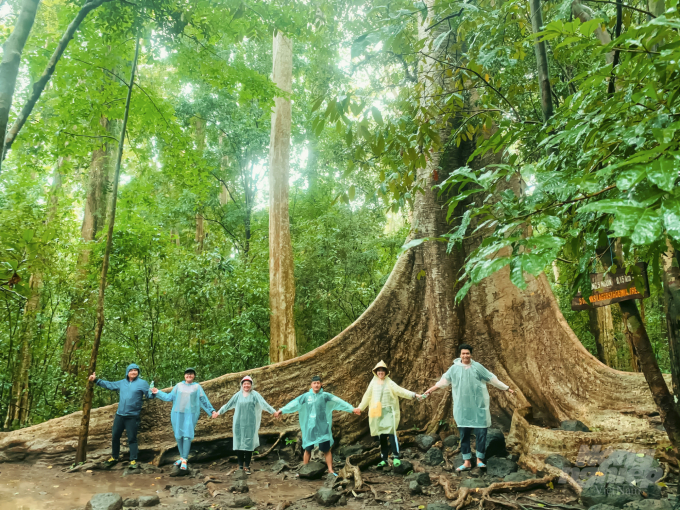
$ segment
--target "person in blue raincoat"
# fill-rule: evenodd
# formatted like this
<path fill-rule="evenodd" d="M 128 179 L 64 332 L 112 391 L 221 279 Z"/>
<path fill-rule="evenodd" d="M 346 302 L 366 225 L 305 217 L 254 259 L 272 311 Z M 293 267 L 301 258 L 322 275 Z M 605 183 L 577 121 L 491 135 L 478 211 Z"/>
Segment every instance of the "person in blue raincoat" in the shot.
<path fill-rule="evenodd" d="M 503 391 L 514 392 L 481 364 L 471 359 L 472 347 L 468 344 L 460 344 L 459 349 L 459 358 L 455 359 L 453 364 L 436 385 L 424 392 L 428 395 L 442 387 L 451 386 L 453 398 L 453 415 L 460 434 L 460 444 L 464 462 L 456 471 L 466 471 L 471 469 L 471 459 L 470 436 L 473 431 L 476 438 L 476 455 L 478 467 L 487 467 L 484 463 L 485 456 L 487 428 L 491 426 L 491 421 L 487 383 Z"/>
<path fill-rule="evenodd" d="M 259 393 L 253 389 L 253 379 L 249 376 L 245 376 L 241 381 L 241 390 L 234 395 L 226 404 L 219 409 L 218 414 L 221 415 L 235 408 L 233 420 L 233 449 L 237 454 L 239 469 L 244 469 L 247 474 L 251 474 L 250 465 L 253 451 L 260 445 L 258 432 L 260 427 L 262 411 L 266 411 L 271 414 L 275 414 L 275 410 Z"/>
<path fill-rule="evenodd" d="M 311 452 L 316 444 L 324 454 L 329 473 L 335 474 L 333 469 L 331 447 L 333 443 L 332 430 L 332 412 L 336 410 L 360 415 L 361 411 L 338 397 L 323 391 L 320 376 L 313 376 L 311 384 L 311 389 L 307 392 L 293 400 L 277 411 L 274 415 L 277 419 L 282 414 L 291 414 L 299 411 L 299 423 L 301 428 L 304 453 L 303 462 L 307 465 L 311 458 Z"/>
<path fill-rule="evenodd" d="M 140 373 L 139 365 L 133 364 L 128 365 L 125 378 L 121 380 L 112 382 L 97 378 L 95 372 L 89 376 L 89 380 L 101 387 L 110 390 L 119 392 L 119 405 L 114 420 L 112 431 L 112 456 L 101 466 L 106 469 L 110 468 L 118 462 L 120 453 L 120 441 L 123 431 L 126 430 L 130 452 L 130 469 L 138 468 L 137 462 L 138 454 L 137 432 L 139 428 L 143 397 L 149 398 L 149 384 L 139 377 Z"/>
<path fill-rule="evenodd" d="M 194 430 L 202 409 L 214 419 L 218 416 L 201 386 L 194 381 L 196 374 L 195 369 L 190 367 L 185 370 L 184 381 L 177 384 L 169 394 L 155 388 L 151 389 L 152 395 L 166 402 L 173 402 L 171 414 L 171 422 L 178 446 L 180 457 L 175 463 L 179 468 L 181 474 L 185 474 L 187 470 L 187 464 L 191 443 L 194 438 Z"/>

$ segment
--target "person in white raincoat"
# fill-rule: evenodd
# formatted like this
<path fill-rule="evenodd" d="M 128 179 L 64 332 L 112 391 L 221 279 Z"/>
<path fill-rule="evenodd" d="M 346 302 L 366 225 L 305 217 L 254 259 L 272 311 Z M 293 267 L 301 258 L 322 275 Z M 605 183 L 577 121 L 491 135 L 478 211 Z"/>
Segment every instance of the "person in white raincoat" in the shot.
<path fill-rule="evenodd" d="M 457 472 L 471 469 L 471 458 L 470 437 L 473 430 L 476 438 L 476 455 L 478 467 L 486 467 L 484 463 L 485 456 L 487 428 L 491 426 L 491 421 L 487 383 L 503 391 L 514 392 L 481 364 L 471 359 L 472 347 L 468 344 L 461 344 L 459 348 L 460 358 L 455 359 L 453 364 L 436 385 L 426 391 L 427 395 L 443 387 L 451 386 L 453 399 L 453 415 L 460 434 L 460 445 L 464 460 L 464 464 L 457 468 Z"/>
<path fill-rule="evenodd" d="M 308 464 L 311 458 L 311 453 L 315 445 L 318 445 L 320 451 L 324 454 L 329 473 L 336 475 L 333 470 L 331 447 L 333 443 L 332 430 L 332 414 L 334 410 L 342 411 L 358 415 L 362 414 L 358 408 L 354 408 L 348 403 L 338 397 L 326 392 L 322 389 L 320 376 L 313 376 L 311 384 L 311 389 L 288 403 L 274 414 L 275 418 L 279 418 L 281 414 L 299 413 L 299 420 L 302 436 L 302 446 L 304 450 L 303 463 Z"/>
<path fill-rule="evenodd" d="M 381 449 L 381 461 L 379 466 L 386 466 L 391 449 L 392 454 L 394 466 L 400 466 L 398 440 L 396 434 L 397 428 L 400 421 L 400 413 L 399 398 L 412 399 L 416 397 L 420 398 L 422 396 L 398 386 L 389 376 L 389 371 L 385 363 L 381 360 L 373 369 L 374 376 L 366 391 L 358 408 L 362 411 L 369 407 L 369 424 L 371 435 L 379 437 Z"/>
<path fill-rule="evenodd" d="M 249 376 L 245 376 L 241 381 L 241 390 L 234 395 L 226 404 L 219 409 L 218 414 L 221 415 L 235 408 L 233 420 L 233 449 L 237 454 L 239 469 L 244 469 L 247 474 L 251 474 L 250 465 L 253 451 L 260 445 L 258 432 L 260 427 L 262 411 L 266 411 L 270 414 L 274 414 L 275 410 L 258 392 L 253 389 L 253 379 Z"/>

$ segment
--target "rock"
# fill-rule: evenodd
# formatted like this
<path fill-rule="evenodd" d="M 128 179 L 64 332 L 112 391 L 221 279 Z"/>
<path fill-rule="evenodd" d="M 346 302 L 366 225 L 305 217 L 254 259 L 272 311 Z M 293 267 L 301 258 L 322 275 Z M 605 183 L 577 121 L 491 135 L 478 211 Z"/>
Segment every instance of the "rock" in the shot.
<path fill-rule="evenodd" d="M 451 435 L 447 437 L 443 440 L 443 445 L 448 448 L 455 449 L 457 448 L 460 442 L 460 438 L 456 435 Z"/>
<path fill-rule="evenodd" d="M 338 454 L 343 460 L 352 455 L 359 454 L 363 453 L 364 449 L 362 445 L 357 444 L 355 445 L 348 445 L 340 447 L 337 452 Z"/>
<path fill-rule="evenodd" d="M 171 496 L 175 496 L 175 497 L 182 494 L 186 492 L 186 491 L 185 487 L 181 486 L 171 486 L 169 490 L 170 490 Z"/>
<path fill-rule="evenodd" d="M 164 471 L 160 468 L 154 465 L 147 463 L 140 463 L 139 465 L 139 469 L 145 474 L 154 474 L 163 472 Z"/>
<path fill-rule="evenodd" d="M 511 473 L 507 475 L 503 479 L 503 481 L 508 482 L 520 482 L 536 478 L 534 474 L 531 473 L 520 468 L 517 472 Z"/>
<path fill-rule="evenodd" d="M 244 480 L 239 480 L 232 483 L 228 491 L 233 492 L 242 493 L 249 492 L 249 488 L 247 482 Z"/>
<path fill-rule="evenodd" d="M 338 479 L 338 477 L 333 474 L 329 473 L 326 476 L 324 483 L 324 487 L 330 488 L 334 488 L 333 487 L 335 483 Z"/>
<path fill-rule="evenodd" d="M 623 508 L 625 510 L 673 510 L 673 505 L 670 500 L 665 499 L 661 500 L 655 499 L 644 499 L 639 501 L 630 502 L 624 505 Z"/>
<path fill-rule="evenodd" d="M 578 420 L 565 420 L 560 423 L 560 430 L 569 431 L 586 432 L 590 432 L 590 429 L 582 422 Z"/>
<path fill-rule="evenodd" d="M 393 470 L 394 473 L 401 474 L 406 474 L 412 471 L 413 471 L 413 466 L 411 462 L 405 460 L 401 460 L 401 464 L 398 466 L 393 466 L 392 470 Z"/>
<path fill-rule="evenodd" d="M 415 437 L 415 441 L 419 449 L 425 452 L 429 450 L 438 440 L 438 436 L 420 434 Z"/>
<path fill-rule="evenodd" d="M 517 463 L 507 458 L 494 457 L 489 459 L 486 464 L 487 466 L 487 473 L 489 476 L 503 478 L 508 475 L 517 471 L 518 469 Z"/>
<path fill-rule="evenodd" d="M 128 498 L 123 501 L 123 507 L 128 508 L 134 508 L 139 506 L 138 501 L 136 498 Z"/>
<path fill-rule="evenodd" d="M 481 479 L 477 478 L 467 478 L 461 482 L 460 487 L 471 488 L 484 488 L 488 486 L 486 482 Z"/>
<path fill-rule="evenodd" d="M 183 476 L 185 473 L 177 465 L 173 465 L 172 469 L 169 475 L 170 477 L 174 477 Z"/>
<path fill-rule="evenodd" d="M 325 464 L 318 462 L 310 462 L 309 464 L 303 465 L 299 471 L 300 478 L 313 479 L 318 479 L 327 471 L 327 467 Z"/>
<path fill-rule="evenodd" d="M 347 504 L 347 499 L 345 495 L 343 494 L 340 498 L 336 506 L 346 506 Z"/>
<path fill-rule="evenodd" d="M 234 507 L 239 507 L 254 506 L 255 504 L 251 498 L 249 496 L 245 495 L 236 495 L 233 499 L 233 503 Z"/>
<path fill-rule="evenodd" d="M 617 508 L 613 506 L 605 504 L 598 504 L 593 506 L 588 510 L 617 510 Z"/>
<path fill-rule="evenodd" d="M 492 428 L 487 428 L 485 457 L 487 459 L 493 457 L 503 457 L 507 456 L 505 437 L 500 429 Z"/>
<path fill-rule="evenodd" d="M 643 499 L 640 489 L 626 482 L 620 483 L 608 482 L 602 477 L 593 476 L 584 484 L 581 496 L 581 501 L 585 506 L 590 507 L 599 504 L 604 504 L 620 508 L 622 508 L 625 504 Z M 655 485 L 652 485 L 642 490 L 648 499 L 661 499 L 661 494 L 659 487 Z"/>
<path fill-rule="evenodd" d="M 663 471 L 660 467 L 658 460 L 648 455 L 639 456 L 639 454 L 622 450 L 616 450 L 609 455 L 604 461 L 600 463 L 599 470 L 608 476 L 619 476 L 623 478 L 620 482 L 624 481 L 629 483 L 635 480 L 637 486 L 643 489 L 654 483 L 663 475 Z"/>
<path fill-rule="evenodd" d="M 237 469 L 231 476 L 231 480 L 234 481 L 238 481 L 247 480 L 248 475 L 246 474 L 245 470 L 241 469 Z"/>
<path fill-rule="evenodd" d="M 210 510 L 212 506 L 212 502 L 208 501 L 199 501 L 193 503 L 189 505 L 189 510 Z"/>
<path fill-rule="evenodd" d="M 281 460 L 277 460 L 271 467 L 270 470 L 276 473 L 277 473 L 283 470 L 287 464 L 287 461 L 280 459 Z"/>
<path fill-rule="evenodd" d="M 409 489 L 410 493 L 414 495 L 418 494 L 422 494 L 422 486 L 415 480 L 413 480 L 409 482 Z"/>
<path fill-rule="evenodd" d="M 139 467 L 133 469 L 129 467 L 125 467 L 124 471 L 122 476 L 124 477 L 133 475 L 137 475 L 142 474 L 141 468 L 140 470 Z"/>
<path fill-rule="evenodd" d="M 450 510 L 451 508 L 448 503 L 442 502 L 435 502 L 427 504 L 426 510 Z"/>
<path fill-rule="evenodd" d="M 553 466 L 564 471 L 569 471 L 572 467 L 571 462 L 565 457 L 561 455 L 556 454 L 552 454 L 547 457 L 544 462 L 549 465 Z"/>
<path fill-rule="evenodd" d="M 444 462 L 444 458 L 441 449 L 435 447 L 431 447 L 424 456 L 423 463 L 433 466 L 437 466 Z"/>
<path fill-rule="evenodd" d="M 322 506 L 331 506 L 338 502 L 340 498 L 341 494 L 330 488 L 326 487 L 321 487 L 317 492 L 314 498 L 315 501 Z"/>
<path fill-rule="evenodd" d="M 415 481 L 422 486 L 429 486 L 431 483 L 429 473 L 423 472 L 414 472 L 408 476 L 404 479 L 409 482 Z"/>
<path fill-rule="evenodd" d="M 101 493 L 93 495 L 86 505 L 84 510 L 119 510 L 123 508 L 123 501 L 121 495 L 114 493 Z"/>
<path fill-rule="evenodd" d="M 158 495 L 152 495 L 150 496 L 142 496 L 138 497 L 139 507 L 152 507 L 160 504 L 160 499 Z"/>

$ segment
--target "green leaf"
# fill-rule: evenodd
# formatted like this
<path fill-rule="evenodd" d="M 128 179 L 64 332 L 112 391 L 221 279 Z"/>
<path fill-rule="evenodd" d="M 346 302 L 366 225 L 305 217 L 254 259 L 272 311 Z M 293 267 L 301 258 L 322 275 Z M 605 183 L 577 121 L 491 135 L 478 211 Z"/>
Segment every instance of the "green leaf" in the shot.
<path fill-rule="evenodd" d="M 417 275 L 416 277 L 418 281 L 423 277 L 426 276 L 426 272 L 425 270 L 421 270 Z"/>
<path fill-rule="evenodd" d="M 656 211 L 651 209 L 646 209 L 633 228 L 633 233 L 631 238 L 634 244 L 643 245 L 650 244 L 658 240 L 662 233 L 662 217 L 658 215 Z"/>
<path fill-rule="evenodd" d="M 434 41 L 433 46 L 433 51 L 437 51 L 446 38 L 448 37 L 451 32 L 451 30 L 450 30 L 440 34 Z"/>
<path fill-rule="evenodd" d="M 348 192 L 349 200 L 353 200 L 356 192 L 355 185 L 351 185 L 349 188 Z"/>
<path fill-rule="evenodd" d="M 655 160 L 647 171 L 647 176 L 650 181 L 655 184 L 661 189 L 665 191 L 671 191 L 675 188 L 674 184 L 678 177 L 678 173 L 680 166 L 676 164 L 676 159 L 667 159 Z"/>
<path fill-rule="evenodd" d="M 419 239 L 414 239 L 403 245 L 400 250 L 398 255 L 400 255 L 411 248 L 417 246 L 430 239 L 428 238 L 417 238 Z"/>
<path fill-rule="evenodd" d="M 35 231 L 30 229 L 27 229 L 22 232 L 22 236 L 24 240 L 26 243 L 30 243 L 34 237 Z"/>
<path fill-rule="evenodd" d="M 645 178 L 647 174 L 647 167 L 643 165 L 636 165 L 634 167 L 624 170 L 619 176 L 616 182 L 618 188 L 622 190 L 630 190 Z"/>
<path fill-rule="evenodd" d="M 526 289 L 527 285 L 523 275 L 522 258 L 518 257 L 517 258 L 513 258 L 510 264 L 510 279 L 512 283 L 522 290 Z"/>
<path fill-rule="evenodd" d="M 378 124 L 382 125 L 383 123 L 383 119 L 381 113 L 379 109 L 375 107 L 372 107 L 371 110 L 372 115 L 374 119 Z"/>
<path fill-rule="evenodd" d="M 323 102 L 324 98 L 323 96 L 321 97 L 315 101 L 312 107 L 311 112 L 314 112 L 319 109 Z"/>
<path fill-rule="evenodd" d="M 669 236 L 678 241 L 680 241 L 680 198 L 669 199 L 662 202 L 660 210 L 663 224 Z"/>

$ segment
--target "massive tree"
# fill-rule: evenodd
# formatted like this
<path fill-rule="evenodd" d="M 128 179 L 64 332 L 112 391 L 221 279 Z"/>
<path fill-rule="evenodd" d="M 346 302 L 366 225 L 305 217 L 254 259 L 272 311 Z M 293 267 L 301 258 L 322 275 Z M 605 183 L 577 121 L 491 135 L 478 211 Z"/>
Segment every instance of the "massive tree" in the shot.
<path fill-rule="evenodd" d="M 475 346 L 475 358 L 518 392 L 514 395 L 491 391 L 493 422 L 511 433 L 509 438 L 528 466 L 537 466 L 548 451 L 575 457 L 580 443 L 650 447 L 667 443 L 667 438 L 647 418 L 657 410 L 642 374 L 619 372 L 604 365 L 584 348 L 563 317 L 545 275 L 528 276 L 525 290 L 512 284 L 508 265 L 471 288 L 460 304 L 456 304 L 457 277 L 467 254 L 481 242 L 473 237 L 448 254 L 443 243 L 427 242 L 412 246 L 398 260 L 382 291 L 361 317 L 331 341 L 302 356 L 249 371 L 258 385 L 258 390 L 277 408 L 307 389 L 311 375 L 322 375 L 326 389 L 352 403 L 357 404 L 372 376 L 371 369 L 377 360 L 385 359 L 396 382 L 413 389 L 430 387 L 453 362 L 458 344 L 468 342 Z M 449 231 L 444 200 L 433 187 L 466 162 L 473 148 L 472 143 L 446 144 L 447 132 L 441 131 L 443 152 L 433 152 L 417 175 L 423 191 L 414 198 L 413 229 L 407 241 L 441 236 Z M 74 414 L 0 436 L 0 460 L 15 460 L 42 457 L 55 462 L 71 462 L 81 414 Z M 175 447 L 168 409 L 156 400 L 145 404 L 140 432 L 141 453 L 164 464 L 164 453 Z M 451 417 L 451 397 L 444 391 L 423 402 L 404 402 L 401 428 L 422 427 L 435 432 L 441 420 Z M 110 429 L 116 405 L 92 410 L 88 444 L 91 453 L 104 453 L 110 446 Z M 202 416 L 196 430 L 196 444 L 227 443 L 231 435 L 231 419 L 209 420 Z M 235 373 L 201 383 L 215 406 L 227 400 L 237 389 L 242 373 Z M 336 436 L 343 442 L 351 442 L 369 431 L 366 416 L 341 415 L 336 422 Z M 291 416 L 278 423 L 265 415 L 261 434 L 276 434 L 297 429 L 297 417 Z M 599 432 L 585 434 L 546 429 L 566 419 L 579 419 Z M 442 78 L 431 61 L 426 61 L 418 77 L 424 83 Z M 472 168 L 482 168 L 490 161 L 478 158 L 472 162 Z M 436 29 L 427 34 L 431 41 L 440 34 Z M 430 24 L 432 18 L 426 18 L 420 33 Z M 467 204 L 459 204 L 459 214 Z"/>

